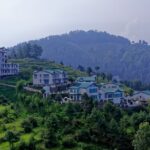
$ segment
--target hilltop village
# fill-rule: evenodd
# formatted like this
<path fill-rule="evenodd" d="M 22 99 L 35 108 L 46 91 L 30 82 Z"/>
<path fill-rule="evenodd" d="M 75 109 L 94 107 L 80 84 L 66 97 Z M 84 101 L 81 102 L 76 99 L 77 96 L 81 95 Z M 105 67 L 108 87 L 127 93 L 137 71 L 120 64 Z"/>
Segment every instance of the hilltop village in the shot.
<path fill-rule="evenodd" d="M 13 55 L 9 55 L 10 52 L 4 48 L 0 48 L 0 130 L 0 150 L 47 150 L 51 149 L 56 150 L 64 150 L 68 149 L 77 150 L 110 150 L 114 149 L 123 150 L 130 149 L 132 150 L 140 145 L 140 150 L 144 143 L 140 144 L 138 136 L 143 136 L 142 141 L 149 137 L 149 108 L 150 92 L 147 90 L 134 90 L 123 83 L 122 83 L 118 77 L 111 77 L 111 75 L 101 72 L 97 66 L 95 72 L 89 67 L 86 71 L 80 65 L 80 69 L 74 69 L 70 66 L 66 66 L 62 63 L 57 63 L 53 61 L 40 59 L 39 55 L 42 48 L 38 48 L 38 54 L 37 51 L 37 46 L 28 45 L 27 47 L 32 53 L 27 52 L 27 49 L 22 49 L 19 52 L 20 58 L 17 53 L 13 52 Z"/>
<path fill-rule="evenodd" d="M 113 103 L 122 107 L 138 107 L 142 105 L 147 105 L 150 98 L 150 91 L 146 90 L 147 91 L 133 91 L 133 95 L 129 95 L 125 90 L 124 85 L 119 82 L 121 81 L 114 81 L 112 80 L 108 82 L 103 83 L 103 82 L 99 83 L 97 78 L 98 78 L 97 74 L 90 75 L 86 76 L 78 76 L 74 81 L 70 82 L 69 80 L 68 73 L 62 69 L 60 68 L 55 69 L 57 68 L 49 69 L 50 68 L 43 70 L 34 70 L 32 73 L 32 84 L 23 86 L 25 87 L 23 88 L 32 92 L 37 92 L 42 93 L 43 97 L 47 97 L 51 95 L 64 94 L 65 94 L 65 96 L 61 98 L 61 102 L 80 102 L 84 96 L 86 96 L 94 100 L 95 101 L 102 103 L 109 101 Z M 19 64 L 9 63 L 8 64 L 8 59 L 6 49 L 1 47 L 0 52 L 0 77 L 4 77 L 11 76 L 15 75 L 16 77 L 19 73 Z"/>

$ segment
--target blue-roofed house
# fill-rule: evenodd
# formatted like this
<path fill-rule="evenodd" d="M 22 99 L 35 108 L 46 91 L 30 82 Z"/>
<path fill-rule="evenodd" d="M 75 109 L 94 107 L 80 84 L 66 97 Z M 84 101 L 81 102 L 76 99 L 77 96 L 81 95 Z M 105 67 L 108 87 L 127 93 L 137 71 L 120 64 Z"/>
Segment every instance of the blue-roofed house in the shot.
<path fill-rule="evenodd" d="M 82 95 L 86 94 L 90 97 L 91 97 L 95 100 L 99 100 L 99 97 L 98 88 L 95 83 L 89 82 L 79 82 L 77 83 L 71 87 L 70 88 L 69 90 L 70 98 L 75 101 L 78 101 L 82 99 Z"/>
<path fill-rule="evenodd" d="M 124 96 L 124 91 L 118 84 L 108 83 L 106 84 L 102 84 L 99 89 L 99 94 L 100 100 L 107 101 L 111 101 L 115 104 L 120 104 L 120 102 L 124 99 L 125 95 Z"/>
<path fill-rule="evenodd" d="M 148 90 L 144 90 L 146 91 L 138 91 L 134 92 L 133 96 L 130 98 L 137 100 L 150 100 L 150 91 Z"/>
<path fill-rule="evenodd" d="M 94 75 L 92 76 L 82 77 L 78 77 L 76 81 L 77 82 L 91 82 L 96 83 L 96 76 Z"/>

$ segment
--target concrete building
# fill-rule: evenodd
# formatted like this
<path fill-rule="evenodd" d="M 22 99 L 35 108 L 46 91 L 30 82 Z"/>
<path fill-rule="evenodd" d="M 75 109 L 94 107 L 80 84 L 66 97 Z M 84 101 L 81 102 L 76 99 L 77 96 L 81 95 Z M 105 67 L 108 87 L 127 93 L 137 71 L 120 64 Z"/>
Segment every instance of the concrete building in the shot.
<path fill-rule="evenodd" d="M 146 91 L 140 91 L 134 92 L 133 96 L 131 98 L 135 100 L 141 101 L 145 100 L 148 101 L 149 100 L 150 102 L 150 91 L 148 90 L 144 90 Z"/>
<path fill-rule="evenodd" d="M 39 71 L 34 71 L 33 76 L 33 85 L 38 86 L 52 86 L 50 87 L 54 86 L 54 87 L 56 86 L 63 85 L 67 84 L 68 80 L 68 76 L 66 72 L 62 70 L 58 69 L 53 69 L 49 70 Z"/>
<path fill-rule="evenodd" d="M 70 97 L 72 100 L 77 101 L 81 100 L 83 95 L 86 94 L 90 97 L 91 97 L 95 100 L 99 100 L 99 97 L 98 88 L 95 83 L 87 82 L 79 82 L 74 85 L 75 86 L 70 87 L 69 91 Z"/>
<path fill-rule="evenodd" d="M 5 48 L 0 48 L 0 77 L 4 76 L 15 75 L 19 73 L 19 65 L 18 64 L 8 63 L 7 60 L 8 60 L 7 56 L 7 52 Z"/>
<path fill-rule="evenodd" d="M 111 101 L 115 104 L 120 104 L 123 99 L 125 98 L 124 94 L 124 90 L 117 84 L 114 84 L 110 83 L 97 85 L 96 83 L 88 82 L 77 82 L 74 86 L 70 87 L 69 91 L 70 97 L 73 100 L 81 100 L 82 95 L 86 93 L 89 97 L 91 97 L 96 100 L 101 101 Z"/>
<path fill-rule="evenodd" d="M 124 91 L 118 84 L 108 83 L 106 84 L 102 84 L 100 88 L 99 89 L 99 94 L 100 100 L 112 101 L 112 102 L 116 104 L 120 104 L 123 99 L 125 98 Z"/>

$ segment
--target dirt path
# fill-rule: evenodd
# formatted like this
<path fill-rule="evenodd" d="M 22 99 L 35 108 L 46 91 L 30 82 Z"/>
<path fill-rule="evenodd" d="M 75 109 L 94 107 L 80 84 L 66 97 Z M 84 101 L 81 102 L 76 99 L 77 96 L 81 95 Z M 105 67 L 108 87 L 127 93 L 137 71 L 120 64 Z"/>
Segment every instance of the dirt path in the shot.
<path fill-rule="evenodd" d="M 17 88 L 15 87 L 17 86 L 8 84 L 2 83 L 0 83 L 0 86 L 4 86 L 13 88 Z"/>
<path fill-rule="evenodd" d="M 31 92 L 37 93 L 41 93 L 41 91 L 33 88 L 28 87 L 24 87 L 24 90 Z M 8 84 L 2 83 L 0 83 L 0 86 L 7 86 L 5 87 L 17 88 L 15 87 L 17 86 Z"/>

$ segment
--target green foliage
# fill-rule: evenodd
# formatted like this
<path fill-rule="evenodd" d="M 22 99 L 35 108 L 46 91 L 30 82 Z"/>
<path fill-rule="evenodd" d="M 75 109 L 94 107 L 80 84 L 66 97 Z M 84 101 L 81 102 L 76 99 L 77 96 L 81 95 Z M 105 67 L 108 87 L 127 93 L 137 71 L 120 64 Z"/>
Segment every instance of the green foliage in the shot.
<path fill-rule="evenodd" d="M 139 129 L 139 125 L 145 122 L 150 122 L 150 106 L 137 110 L 124 110 L 108 101 L 103 105 L 97 102 L 85 95 L 82 98 L 81 102 L 73 102 L 62 104 L 60 102 L 62 95 L 51 96 L 44 100 L 40 94 L 35 94 L 22 90 L 24 84 L 21 78 L 23 77 L 24 81 L 29 83 L 31 79 L 31 73 L 35 68 L 37 69 L 51 67 L 55 67 L 59 68 L 60 66 L 52 62 L 40 61 L 41 62 L 29 59 L 27 64 L 26 60 L 16 60 L 20 62 L 21 72 L 25 70 L 25 75 L 20 75 L 17 77 L 4 78 L 1 82 L 13 85 L 17 84 L 16 93 L 14 88 L 0 86 L 0 149 L 9 150 L 10 148 L 18 150 L 33 150 L 38 149 L 42 150 L 53 149 L 75 149 L 79 150 L 84 149 L 94 150 L 111 149 L 125 150 L 134 148 L 138 150 L 144 141 L 146 144 L 149 139 L 149 124 Z M 85 72 L 75 71 L 68 67 L 62 66 L 68 72 L 70 77 L 74 79 L 79 76 L 85 75 Z M 98 75 L 99 79 L 105 78 L 107 81 L 107 74 Z M 142 139 L 138 138 L 142 136 Z"/>
<path fill-rule="evenodd" d="M 25 43 L 22 44 L 13 48 L 12 49 L 11 57 L 14 58 L 21 58 L 19 59 L 24 58 L 39 58 L 41 55 L 43 51 L 41 47 L 35 44 Z"/>
<path fill-rule="evenodd" d="M 136 79 L 144 81 L 150 81 L 149 77 L 150 73 L 149 69 L 150 51 L 150 47 L 146 42 L 132 43 L 127 39 L 123 37 L 112 35 L 108 33 L 104 32 L 90 31 L 84 32 L 86 31 L 75 31 L 68 34 L 64 34 L 59 36 L 52 36 L 43 39 L 30 42 L 31 44 L 33 43 L 39 45 L 43 48 L 43 57 L 47 59 L 52 58 L 50 59 L 54 60 L 58 62 L 63 61 L 64 64 L 75 66 L 81 65 L 85 67 L 89 66 L 93 68 L 98 65 L 100 66 L 100 70 L 104 72 L 110 72 L 113 74 L 118 75 L 124 80 L 132 80 Z M 23 45 L 27 45 L 26 43 L 24 44 L 20 44 L 12 49 L 19 49 L 20 55 L 26 56 L 22 50 Z M 28 47 L 25 49 L 29 49 Z"/>
<path fill-rule="evenodd" d="M 48 129 L 44 131 L 43 136 L 44 144 L 46 148 L 50 148 L 55 147 L 59 144 L 58 141 L 58 137 L 57 139 L 56 132 L 52 129 Z"/>
<path fill-rule="evenodd" d="M 35 118 L 31 117 L 30 117 L 26 119 L 22 122 L 22 126 L 24 129 L 25 134 L 26 133 L 30 133 L 32 130 L 34 128 L 38 126 L 37 121 Z"/>
<path fill-rule="evenodd" d="M 72 148 L 76 146 L 76 142 L 73 137 L 69 137 L 71 136 L 67 137 L 66 138 L 62 140 L 62 144 L 64 148 Z"/>
<path fill-rule="evenodd" d="M 5 139 L 9 142 L 10 146 L 10 149 L 13 149 L 13 143 L 19 140 L 17 133 L 16 133 L 12 131 L 7 131 L 5 137 Z"/>
<path fill-rule="evenodd" d="M 32 136 L 26 144 L 26 142 L 22 140 L 17 144 L 16 149 L 17 150 L 36 150 L 36 143 L 34 138 Z"/>
<path fill-rule="evenodd" d="M 134 149 L 137 150 L 149 150 L 150 148 L 150 126 L 148 122 L 147 122 L 140 124 L 140 125 L 139 129 L 135 135 L 133 142 Z"/>
<path fill-rule="evenodd" d="M 18 93 L 22 91 L 24 87 L 25 83 L 25 81 L 23 80 L 21 80 L 17 82 L 16 87 L 16 92 Z"/>

